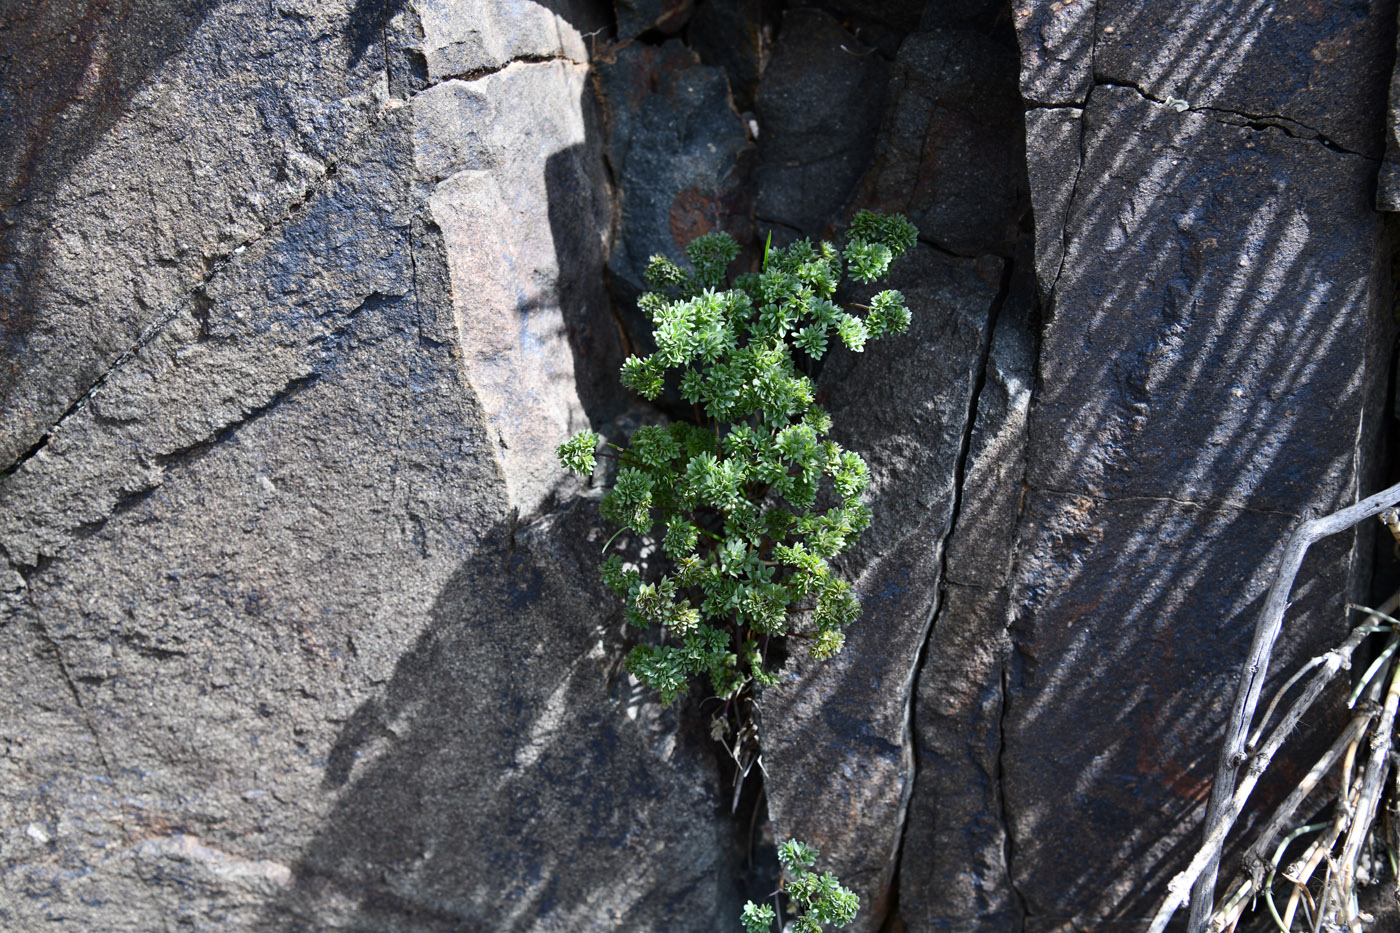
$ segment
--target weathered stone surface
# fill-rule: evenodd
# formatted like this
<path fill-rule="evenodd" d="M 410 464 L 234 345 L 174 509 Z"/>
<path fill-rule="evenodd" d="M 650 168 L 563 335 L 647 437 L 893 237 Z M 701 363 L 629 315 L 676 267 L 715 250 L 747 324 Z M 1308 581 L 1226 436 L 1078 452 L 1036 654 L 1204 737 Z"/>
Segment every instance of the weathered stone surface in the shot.
<path fill-rule="evenodd" d="M 1083 104 L 1094 81 L 1094 22 L 1097 0 L 1073 0 L 1054 2 L 1042 0 L 1013 0 L 1012 13 L 1021 52 L 1020 93 L 1028 104 L 1047 106 L 1074 106 Z"/>
<path fill-rule="evenodd" d="M 695 235 L 725 229 L 743 243 L 750 239 L 752 198 L 746 186 L 747 157 L 752 150 L 744 125 L 732 104 L 723 70 L 698 64 L 698 57 L 675 40 L 658 47 L 635 43 L 622 46 L 612 59 L 595 66 L 608 127 L 607 153 L 620 190 L 621 223 L 608 265 L 615 299 L 622 310 L 630 309 L 644 286 L 643 273 L 651 254 L 678 256 Z"/>
<path fill-rule="evenodd" d="M 1083 111 L 1079 108 L 1033 108 L 1026 111 L 1026 162 L 1035 224 L 1035 272 L 1042 298 L 1046 297 L 1057 281 L 1064 257 L 1066 214 L 1079 178 L 1083 129 Z"/>
<path fill-rule="evenodd" d="M 808 238 L 820 239 L 870 162 L 878 132 L 889 65 L 872 49 L 865 47 L 828 14 L 817 9 L 797 8 L 785 13 L 776 52 L 766 68 L 755 105 L 759 125 L 756 215 L 761 222 L 781 224 Z"/>
<path fill-rule="evenodd" d="M 596 581 L 595 556 L 607 534 L 596 522 L 596 501 L 579 501 L 526 530 L 504 527 L 447 582 L 433 609 L 433 623 L 400 658 L 388 683 L 349 717 L 329 753 L 322 784 L 339 791 L 332 811 L 294 865 L 297 882 L 267 914 L 282 929 L 462 930 L 725 930 L 740 911 L 736 866 L 728 861 L 728 828 L 717 818 L 719 779 L 705 729 L 678 730 L 674 711 L 663 715 L 649 698 L 608 696 L 620 646 L 600 624 L 599 606 L 612 604 Z"/>
<path fill-rule="evenodd" d="M 1219 730 L 1260 599 L 1287 534 L 1303 512 L 1354 502 L 1373 481 L 1391 330 L 1382 225 L 1367 203 L 1375 160 L 1343 150 L 1367 151 L 1358 130 L 1378 101 L 1325 104 L 1326 90 L 1355 68 L 1359 87 L 1371 87 L 1375 59 L 1345 16 L 1310 25 L 1188 8 L 1099 3 L 1099 47 L 1092 57 L 1082 30 L 1059 35 L 1061 53 L 1047 51 L 1047 23 L 1091 22 L 1081 3 L 1019 5 L 1023 93 L 1034 102 L 1075 105 L 1033 112 L 1027 121 L 1038 232 L 1036 266 L 1047 304 L 1012 602 L 1014 618 L 1002 765 L 1012 881 L 1027 910 L 1025 930 L 1137 930 L 1156 907 L 1166 880 L 1185 863 L 1214 768 Z M 1350 532 L 1323 543 L 1304 568 L 1273 669 L 1282 678 L 1298 660 L 1334 644 L 1345 626 L 1342 604 L 1369 575 L 1363 542 Z M 1201 45 L 1236 48 L 1235 57 L 1192 58 L 1199 71 L 1171 71 Z M 1245 29 L 1234 43 L 1206 42 L 1204 29 Z M 1164 103 L 1168 94 L 1188 101 L 1184 112 Z M 1288 87 L 1263 86 L 1286 72 Z M 1259 105 L 1270 118 L 1242 117 Z"/>
<path fill-rule="evenodd" d="M 858 206 L 908 215 L 923 237 L 944 249 L 968 256 L 994 250 L 1008 256 L 1013 249 L 1025 200 L 1024 128 L 1016 91 L 1016 63 L 1013 51 L 973 31 L 936 30 L 910 35 L 901 46 L 891 82 L 875 162 L 855 195 Z"/>
<path fill-rule="evenodd" d="M 524 2 L 507 7 L 398 10 L 374 10 L 367 43 L 356 48 L 358 8 L 307 4 L 269 47 L 264 6 L 223 4 L 171 47 L 165 67 L 144 74 L 140 99 L 166 103 L 186 138 L 207 142 L 208 190 L 259 192 L 258 174 L 282 140 L 278 108 L 244 113 L 248 77 L 283 71 L 288 126 L 324 147 L 318 169 L 271 220 L 225 230 L 180 191 L 153 187 L 154 212 L 191 236 L 193 262 L 216 240 L 228 256 L 177 288 L 143 341 L 119 315 L 93 330 L 118 352 L 85 403 L 41 421 L 47 441 L 0 480 L 7 576 L 0 639 L 4 875 L 0 922 L 5 929 L 128 930 L 720 929 L 738 910 L 729 826 L 718 813 L 712 751 L 654 704 L 618 688 L 613 608 L 595 582 L 596 529 L 587 503 L 527 522 L 561 482 L 547 450 L 600 406 L 593 370 L 619 354 L 599 286 L 608 221 L 599 130 L 584 100 L 581 35 L 569 12 Z M 141 181 L 132 165 L 160 166 L 167 136 L 122 130 L 145 112 L 120 103 L 106 134 L 88 124 L 81 185 L 96 192 Z M 96 196 L 74 222 L 99 238 L 152 250 L 142 218 Z M 28 386 L 69 364 L 39 341 L 13 361 Z M 82 256 L 75 242 L 62 286 L 75 294 L 101 279 L 106 252 Z M 40 230 L 24 214 L 25 234 L 53 249 L 64 229 Z M 132 282 L 163 268 L 133 253 Z M 202 114 L 218 125 L 190 127 L 201 101 L 229 101 Z M 395 79 L 383 61 L 431 64 Z M 318 104 L 316 81 L 350 96 Z M 75 336 L 73 366 L 98 358 Z M 385 36 L 413 42 L 385 55 Z M 444 67 L 471 76 L 433 83 Z M 228 169 L 246 158 L 250 179 Z"/>
<path fill-rule="evenodd" d="M 1094 0 L 1095 41 L 1092 56 L 1096 82 L 1130 84 L 1156 100 L 1185 99 L 1191 107 L 1223 110 L 1269 122 L 1272 117 L 1291 135 L 1322 140 L 1345 150 L 1377 158 L 1381 155 L 1384 101 L 1394 49 L 1391 41 L 1394 13 L 1390 4 L 1372 3 L 1332 8 L 1301 0 L 1282 0 L 1265 9 L 1227 0 L 1186 4 L 1163 0 Z"/>
<path fill-rule="evenodd" d="M 1007 583 L 1025 472 L 1028 422 L 1033 389 L 1037 347 L 1030 319 L 1034 299 L 1029 265 L 1019 259 L 1007 276 L 1007 294 L 997 316 L 992 345 L 979 390 L 959 496 L 959 526 L 948 544 L 947 571 L 950 582 L 990 589 Z"/>
<path fill-rule="evenodd" d="M 872 344 L 862 355 L 834 355 L 822 376 L 835 426 L 832 434 L 845 446 L 861 453 L 871 468 L 874 522 L 848 554 L 845 571 L 856 576 L 865 615 L 848 633 L 847 647 L 828 663 L 815 664 L 801 654 L 793 660 L 782 685 L 765 691 L 760 702 L 769 811 L 778 837 L 797 836 L 823 852 L 823 864 L 857 892 L 865 906 L 852 930 L 878 930 L 888 911 L 912 768 L 908 717 L 915 671 L 937 601 L 943 568 L 943 547 L 953 513 L 955 475 L 971 398 L 983 360 L 990 310 L 999 288 L 1000 263 L 952 259 L 923 246 L 902 261 L 892 278 L 916 313 L 910 334 Z"/>
<path fill-rule="evenodd" d="M 1295 518 L 1290 515 L 1156 499 L 1104 500 L 1081 495 L 1031 492 L 1021 527 L 1020 569 L 1013 599 L 1015 656 L 1009 679 L 1002 776 L 1011 840 L 1011 869 L 1016 891 L 1024 899 L 1027 930 L 1142 930 L 1161 900 L 1164 885 L 1192 853 L 1216 760 L 1219 726 L 1229 706 L 1258 607 Z M 1346 631 L 1344 607 L 1359 558 L 1348 536 L 1325 541 L 1310 557 L 1275 657 L 1276 684 L 1295 662 L 1331 648 Z M 1260 788 L 1261 798 L 1277 797 L 1277 788 Z"/>
<path fill-rule="evenodd" d="M 0 186 L 5 221 L 0 230 L 0 466 L 10 467 L 133 346 L 149 326 L 171 319 L 237 246 L 266 235 L 317 189 L 346 146 L 366 133 L 387 96 L 382 49 L 345 34 L 349 3 L 326 3 L 299 10 L 291 4 L 237 39 L 245 52 L 236 71 L 221 65 L 226 38 L 241 22 L 237 6 L 146 4 L 129 11 L 94 9 L 84 17 L 36 3 L 14 9 L 0 38 L 9 125 Z"/>

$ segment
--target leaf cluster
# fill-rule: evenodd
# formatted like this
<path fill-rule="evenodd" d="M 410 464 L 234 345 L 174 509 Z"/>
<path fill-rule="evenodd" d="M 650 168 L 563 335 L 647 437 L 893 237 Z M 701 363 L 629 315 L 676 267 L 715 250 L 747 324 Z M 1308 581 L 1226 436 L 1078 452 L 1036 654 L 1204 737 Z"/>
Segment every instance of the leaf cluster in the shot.
<path fill-rule="evenodd" d="M 707 677 L 717 696 L 729 700 L 751 685 L 777 682 L 766 661 L 777 638 L 802 637 L 814 658 L 828 659 L 844 646 L 844 629 L 859 616 L 859 603 L 849 584 L 832 573 L 830 564 L 871 521 L 870 509 L 860 501 L 871 477 L 863 458 L 826 438 L 832 420 L 816 402 L 816 386 L 804 372 L 838 342 L 858 353 L 872 340 L 907 330 L 911 315 L 899 291 L 882 291 L 860 308 L 844 309 L 834 301 L 844 277 L 867 283 L 884 276 L 893 260 L 912 245 L 917 232 L 906 219 L 862 212 L 853 219 L 845 249 L 803 240 L 781 249 L 767 248 L 760 271 L 737 276 L 727 289 L 723 280 L 740 247 L 727 233 L 704 234 L 688 245 L 689 270 L 662 256 L 651 257 L 639 306 L 653 324 L 656 352 L 624 361 L 621 382 L 647 399 L 656 400 L 671 379 L 694 412 L 694 421 L 644 426 L 612 454 L 620 463 L 612 487 L 600 503 L 603 516 L 641 541 L 657 541 L 669 562 L 668 571 L 650 580 L 615 552 L 602 565 L 603 580 L 624 600 L 629 623 L 663 632 L 659 643 L 638 645 L 626 660 L 629 671 L 670 703 L 695 676 Z M 587 430 L 559 447 L 563 465 L 576 473 L 593 473 L 600 437 Z"/>
<path fill-rule="evenodd" d="M 790 839 L 779 847 L 778 856 L 784 872 L 782 887 L 788 895 L 790 912 L 795 913 L 795 920 L 786 929 L 802 933 L 821 933 L 823 924 L 830 923 L 842 928 L 852 922 L 859 908 L 859 898 L 828 871 L 819 875 L 812 870 L 818 854 L 815 849 L 797 840 Z M 741 921 L 747 933 L 770 933 L 776 914 L 775 908 L 748 901 L 741 915 Z"/>

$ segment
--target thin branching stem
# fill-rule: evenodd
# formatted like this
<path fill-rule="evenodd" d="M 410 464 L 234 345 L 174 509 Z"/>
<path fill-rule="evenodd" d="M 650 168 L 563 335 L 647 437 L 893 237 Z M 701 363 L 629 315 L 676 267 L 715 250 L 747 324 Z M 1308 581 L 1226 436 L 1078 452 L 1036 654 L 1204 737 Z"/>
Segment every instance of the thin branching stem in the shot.
<path fill-rule="evenodd" d="M 1308 548 L 1318 540 L 1344 530 L 1400 502 L 1400 483 L 1326 517 L 1302 521 L 1286 545 L 1274 580 L 1260 613 L 1252 644 L 1243 668 L 1222 748 L 1206 816 L 1204 844 L 1189 867 L 1170 882 L 1168 898 L 1154 918 L 1148 933 L 1161 933 L 1176 910 L 1190 897 L 1191 909 L 1188 933 L 1204 933 L 1214 905 L 1214 890 L 1221 848 L 1266 760 L 1261 752 L 1251 756 L 1246 746 L 1292 586 Z M 1240 769 L 1247 763 L 1251 764 L 1243 781 L 1247 788 L 1241 788 Z"/>

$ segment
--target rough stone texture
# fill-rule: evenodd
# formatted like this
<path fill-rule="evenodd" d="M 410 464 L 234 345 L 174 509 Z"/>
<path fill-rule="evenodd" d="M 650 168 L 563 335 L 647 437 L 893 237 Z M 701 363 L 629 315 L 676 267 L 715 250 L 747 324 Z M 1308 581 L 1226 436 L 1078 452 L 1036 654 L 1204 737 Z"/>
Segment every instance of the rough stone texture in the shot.
<path fill-rule="evenodd" d="M 954 514 L 956 473 L 972 398 L 985 356 L 990 310 L 1000 288 L 1001 262 L 953 259 L 921 246 L 891 278 L 917 311 L 910 334 L 873 343 L 863 354 L 834 355 L 822 376 L 839 443 L 862 454 L 872 470 L 871 502 L 875 521 L 847 556 L 846 571 L 856 577 L 865 615 L 849 632 L 846 649 L 823 665 L 798 656 L 781 686 L 766 691 L 761 700 L 768 807 L 779 838 L 797 836 L 823 852 L 823 864 L 857 892 L 865 906 L 852 931 L 877 930 L 888 913 L 912 769 L 909 722 L 912 682 L 938 599 L 943 567 L 943 546 Z"/>
<path fill-rule="evenodd" d="M 0 467 L 10 467 L 155 324 L 170 319 L 235 247 L 266 235 L 319 186 L 337 155 L 368 129 L 385 100 L 383 53 L 346 34 L 347 11 L 289 5 L 239 41 L 245 51 L 236 71 L 222 72 L 219 18 L 213 4 L 142 4 L 138 11 L 93 8 L 80 18 L 65 9 L 27 2 L 5 13 L 9 28 L 0 29 L 7 139 L 0 178 L 5 222 L 0 230 L 0 327 L 4 364 L 0 369 Z"/>
<path fill-rule="evenodd" d="M 71 12 L 24 1 L 0 16 L 0 299 L 0 672 L 1 927 L 20 930 L 720 930 L 734 925 L 746 839 L 722 812 L 711 745 L 620 675 L 615 605 L 596 587 L 597 513 L 552 466 L 551 446 L 583 424 L 621 434 L 615 365 L 643 328 L 628 316 L 647 257 L 719 228 L 750 242 L 753 198 L 790 229 L 818 235 L 861 206 L 911 212 L 926 240 L 897 275 L 917 315 L 914 334 L 830 359 L 821 379 L 841 440 L 870 459 L 876 522 L 846 562 L 868 609 L 842 656 L 818 666 L 796 651 L 787 681 L 761 699 L 772 834 L 807 838 L 865 900 L 858 930 L 1137 930 L 1184 853 L 1214 760 L 1214 736 L 1271 562 L 1301 510 L 1350 501 L 1370 482 L 1390 340 L 1385 238 L 1367 203 L 1381 150 L 1380 98 L 1394 37 L 1390 8 L 1016 0 L 1019 77 L 995 3 L 823 3 L 818 10 L 762 0 L 634 4 L 308 0 Z M 1364 576 L 1363 543 L 1344 535 L 1320 548 L 1306 569 L 1281 654 L 1295 659 L 1333 640 L 1341 602 Z M 764 173 L 740 115 L 757 101 Z M 1021 219 L 1035 208 L 1034 257 Z"/>
<path fill-rule="evenodd" d="M 856 924 L 863 931 L 898 922 L 913 930 L 956 921 L 961 929 L 996 928 L 1019 917 L 1003 854 L 1005 839 L 997 783 L 999 721 L 1008 624 L 1005 583 L 1021 479 L 1030 365 L 1027 320 L 1032 294 L 1029 249 L 1013 263 L 1026 196 L 1016 64 L 1007 50 L 979 33 L 934 28 L 902 39 L 874 152 L 844 214 L 861 207 L 909 213 L 926 240 L 972 254 L 964 259 L 922 246 L 898 277 L 915 313 L 917 350 L 897 338 L 875 344 L 864 355 L 838 355 L 822 374 L 838 435 L 871 463 L 874 523 L 847 557 L 845 571 L 858 579 L 866 615 L 849 633 L 848 649 L 824 667 L 798 660 L 792 681 L 763 699 L 767 797 L 776 837 L 813 838 L 831 869 L 856 888 L 867 908 Z M 993 362 L 987 347 L 1014 280 L 1017 296 Z M 944 553 L 949 537 L 964 552 L 960 572 L 967 588 L 951 582 L 954 560 Z M 993 606 L 972 588 L 991 574 L 1003 589 L 989 592 Z M 785 29 L 764 83 L 784 54 Z"/>
<path fill-rule="evenodd" d="M 1282 0 L 1265 7 L 1229 0 L 1184 4 L 1166 0 L 1095 0 L 1094 82 L 1130 84 L 1158 101 L 1170 96 L 1187 100 L 1191 107 L 1225 110 L 1263 120 L 1276 119 L 1288 133 L 1375 158 L 1381 155 L 1384 102 L 1394 48 L 1394 11 L 1391 5 L 1374 2 L 1332 7 L 1301 0 Z"/>
<path fill-rule="evenodd" d="M 1094 22 L 1097 0 L 1075 0 L 1052 2 L 1041 0 L 1012 0 L 1013 17 L 1021 52 L 1020 93 L 1028 105 L 1059 106 L 1082 105 L 1094 80 Z"/>
<path fill-rule="evenodd" d="M 1215 764 L 1215 746 L 1257 608 L 1287 534 L 1304 511 L 1347 504 L 1372 488 L 1391 340 L 1385 236 L 1367 201 L 1376 163 L 1365 129 L 1381 105 L 1374 85 L 1379 11 L 1360 7 L 1318 20 L 1300 5 L 1256 16 L 1233 7 L 1018 3 L 1023 93 L 1034 103 L 1064 105 L 1032 112 L 1026 123 L 1037 228 L 1037 272 L 1047 303 L 1012 596 L 1014 657 L 1009 673 L 1002 765 L 1012 881 L 1026 908 L 1025 930 L 1137 930 L 1155 908 L 1167 878 L 1185 862 Z M 1334 644 L 1345 627 L 1342 604 L 1368 577 L 1365 543 L 1346 533 L 1319 545 L 1303 571 L 1274 669 L 1282 677 L 1300 659 Z M 1168 94 L 1189 101 L 1185 113 L 1163 103 Z M 1348 81 L 1364 93 L 1329 96 Z M 1237 30 L 1229 42 L 1211 30 Z"/>
<path fill-rule="evenodd" d="M 24 275 L 32 321 L 11 346 L 6 436 L 22 462 L 0 478 L 0 547 L 9 561 L 0 626 L 3 851 L 0 923 L 5 929 L 150 930 L 720 929 L 738 910 L 729 826 L 719 815 L 712 750 L 617 680 L 615 608 L 593 582 L 598 530 L 588 505 L 549 510 L 560 483 L 543 455 L 600 404 L 592 365 L 611 366 L 621 352 L 599 288 L 609 220 L 599 127 L 586 105 L 582 37 L 601 17 L 532 3 L 380 8 L 330 2 L 298 6 L 225 3 L 164 40 L 164 57 L 101 100 L 102 116 L 83 123 L 87 98 L 66 101 L 73 129 L 56 131 L 28 109 L 30 177 L 31 202 L 13 212 L 11 267 Z M 144 48 L 130 30 L 160 32 L 161 18 L 56 24 L 25 7 L 27 29 L 81 32 L 85 49 Z M 38 74 L 35 48 L 22 47 L 14 75 Z M 71 329 L 63 353 L 50 336 Z"/>
<path fill-rule="evenodd" d="M 1078 108 L 1036 108 L 1025 111 L 1026 150 L 1034 155 L 1026 160 L 1035 225 L 1035 272 L 1042 298 L 1047 297 L 1058 278 L 1064 257 L 1066 213 L 1078 181 L 1083 140 L 1083 111 Z"/>
<path fill-rule="evenodd" d="M 1383 211 L 1400 211 L 1400 29 L 1397 29 L 1397 45 L 1396 64 L 1391 76 L 1388 105 L 1385 115 L 1384 156 L 1378 180 L 1376 201 L 1377 209 Z"/>
<path fill-rule="evenodd" d="M 778 223 L 804 237 L 818 239 L 832 232 L 826 228 L 842 207 L 870 161 L 878 131 L 889 67 L 882 57 L 847 33 L 833 17 L 819 10 L 798 8 L 785 13 L 776 53 L 767 66 L 755 105 L 759 128 L 756 215 L 761 224 Z"/>
<path fill-rule="evenodd" d="M 944 249 L 966 256 L 993 250 L 1007 256 L 1013 250 L 1025 198 L 1024 129 L 1015 88 L 1016 62 L 1012 51 L 978 33 L 960 30 L 934 30 L 910 35 L 901 46 L 891 82 L 875 161 L 858 189 L 857 203 L 875 210 L 905 213 L 918 227 L 923 238 Z"/>
<path fill-rule="evenodd" d="M 583 309 L 604 307 L 606 297 L 596 270 L 602 258 L 610 204 L 602 174 L 599 140 L 587 141 L 583 108 L 560 110 L 558 99 L 580 100 L 586 79 L 582 68 L 571 63 L 519 63 L 474 81 L 449 80 L 425 89 L 414 98 L 416 165 L 428 185 L 429 215 L 444 239 L 452 285 L 452 299 L 466 374 L 493 425 L 513 505 L 526 515 L 538 509 L 560 479 L 553 451 L 561 441 L 589 425 L 576 389 L 575 354 L 586 356 L 591 371 L 611 376 L 622 360 L 597 337 L 581 341 L 580 329 L 590 327 Z M 580 244 L 561 282 L 557 243 L 572 237 Z"/>
<path fill-rule="evenodd" d="M 976 396 L 974 425 L 963 471 L 955 525 L 947 543 L 945 585 L 919 671 L 911 722 L 916 774 L 906 818 L 899 870 L 899 915 L 907 929 L 969 931 L 1018 929 L 1024 912 L 1009 880 L 1001 782 L 1003 690 L 1010 647 L 1010 570 L 1025 462 L 1026 431 L 1032 391 L 1035 344 L 1028 316 L 1033 300 L 1029 264 L 1018 261 L 1006 302 L 998 314 L 984 377 Z"/>
<path fill-rule="evenodd" d="M 651 254 L 681 256 L 684 246 L 698 234 L 725 229 L 743 243 L 750 239 L 752 195 L 746 185 L 751 143 L 730 98 L 727 81 L 722 69 L 700 65 L 698 57 L 676 40 L 657 47 L 634 42 L 617 49 L 612 59 L 595 65 L 608 129 L 607 155 L 620 191 L 621 216 L 617 239 L 608 262 L 614 299 L 625 312 L 644 288 L 643 274 Z M 639 322 L 632 332 L 647 333 Z"/>

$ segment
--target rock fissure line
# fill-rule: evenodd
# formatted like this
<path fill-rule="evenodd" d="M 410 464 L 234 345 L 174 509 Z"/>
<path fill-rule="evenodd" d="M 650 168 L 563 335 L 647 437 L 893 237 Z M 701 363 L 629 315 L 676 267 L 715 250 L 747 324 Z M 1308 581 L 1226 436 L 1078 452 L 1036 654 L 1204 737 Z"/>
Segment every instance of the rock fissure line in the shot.
<path fill-rule="evenodd" d="M 265 402 L 246 411 L 243 415 L 223 426 L 209 436 L 155 457 L 154 461 L 163 475 L 166 468 L 191 461 L 216 445 L 226 441 L 235 432 L 306 389 L 319 380 L 320 374 L 314 371 L 307 375 L 291 379 Z M 163 483 L 163 476 L 154 485 L 121 495 L 103 517 L 76 526 L 68 532 L 69 543 L 92 537 L 114 518 L 136 506 Z M 343 335 L 344 328 L 326 334 L 319 342 Z M 51 561 L 58 558 L 69 545 L 65 544 L 52 554 L 46 555 Z"/>
<path fill-rule="evenodd" d="M 577 67 L 588 68 L 589 64 L 561 53 L 545 55 L 520 55 L 498 65 L 485 66 L 463 72 L 442 76 L 427 83 L 408 97 L 411 101 L 417 95 L 451 81 L 472 82 L 505 71 L 518 64 L 525 65 L 533 64 L 566 63 Z"/>
<path fill-rule="evenodd" d="M 1232 115 L 1250 122 L 1244 125 L 1257 130 L 1272 128 L 1281 130 L 1292 139 L 1317 142 L 1329 149 L 1380 163 L 1380 159 L 1349 149 L 1319 130 L 1293 118 L 1279 114 L 1258 114 L 1226 107 L 1207 105 L 1196 106 L 1187 101 L 1185 112 L 1198 113 L 1216 113 Z M 1130 90 L 1147 100 L 1159 105 L 1167 106 L 1166 99 L 1157 97 L 1130 80 L 1100 76 L 1095 74 L 1094 87 L 1120 88 Z M 1308 135 L 1296 132 L 1295 128 Z"/>
<path fill-rule="evenodd" d="M 0 480 L 18 470 L 50 442 L 53 431 L 69 418 L 81 410 L 112 376 L 148 345 L 186 309 L 198 305 L 198 297 L 203 295 L 214 278 L 228 266 L 233 257 L 282 227 L 301 213 L 313 199 L 325 190 L 328 179 L 335 174 L 337 160 L 331 159 L 324 166 L 322 172 L 299 198 L 290 205 L 278 219 L 247 240 L 224 252 L 205 258 L 206 274 L 198 283 L 186 290 L 185 295 L 144 328 L 136 340 L 109 365 L 48 428 L 41 439 L 14 462 L 0 471 Z M 373 134 L 365 133 L 362 140 L 370 139 Z"/>
<path fill-rule="evenodd" d="M 985 385 L 997 323 L 1010 292 L 1015 263 L 1008 259 L 1004 265 L 998 291 L 988 307 L 985 334 L 980 351 L 974 380 L 965 411 L 963 430 L 953 472 L 953 498 L 948 524 L 939 543 L 941 549 L 938 594 L 922 625 L 918 651 L 908 679 L 903 734 L 905 747 L 910 749 L 909 770 L 901 797 L 898 820 L 899 836 L 894 855 L 895 874 L 902 862 L 908 830 L 908 808 L 918 776 L 918 751 L 913 746 L 916 741 L 916 711 L 921 675 L 941 611 L 946 604 L 946 591 L 948 583 L 948 543 L 956 533 L 961 515 L 962 496 L 981 397 Z"/>
<path fill-rule="evenodd" d="M 61 674 L 88 731 L 91 735 L 104 772 L 114 792 L 117 786 L 114 772 L 112 768 L 101 737 L 83 699 L 64 657 L 62 650 L 58 642 L 48 630 L 41 618 L 36 617 L 33 624 L 34 628 L 52 652 L 57 666 Z M 125 819 L 125 811 L 124 807 L 119 810 L 123 835 L 128 835 Z"/>

